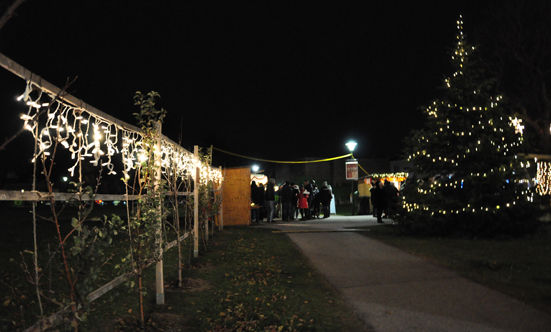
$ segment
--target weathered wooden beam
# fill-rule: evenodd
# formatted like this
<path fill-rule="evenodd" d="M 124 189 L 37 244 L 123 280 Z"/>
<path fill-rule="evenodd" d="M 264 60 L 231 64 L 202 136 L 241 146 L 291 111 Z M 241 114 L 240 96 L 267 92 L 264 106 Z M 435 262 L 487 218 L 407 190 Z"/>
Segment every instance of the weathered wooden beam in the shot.
<path fill-rule="evenodd" d="M 0 201 L 46 201 L 50 200 L 50 194 L 45 192 L 31 191 L 16 191 L 0 190 Z M 127 200 L 132 201 L 138 199 L 138 195 L 114 194 L 97 194 L 93 196 L 93 200 L 112 201 L 123 201 Z M 73 199 L 78 199 L 78 195 L 75 193 L 53 192 L 52 195 L 54 201 L 67 201 Z M 190 195 L 190 192 L 178 192 L 178 196 L 185 196 Z M 82 199 L 85 201 L 92 198 L 88 195 L 83 195 Z M 168 195 L 172 195 L 172 193 L 168 193 Z"/>
<path fill-rule="evenodd" d="M 528 159 L 533 159 L 537 158 L 538 161 L 551 161 L 551 155 L 547 154 L 524 154 L 524 156 Z"/>
<path fill-rule="evenodd" d="M 25 0 L 17 0 L 5 11 L 4 15 L 0 18 L 0 29 L 4 28 L 3 27 L 10 18 L 12 17 L 16 10 Z"/>
<path fill-rule="evenodd" d="M 4 55 L 0 52 L 0 66 L 18 76 L 26 81 L 32 82 L 39 86 L 44 90 L 52 95 L 57 96 L 63 90 L 43 79 Z M 116 118 L 108 114 L 101 111 L 68 93 L 63 93 L 59 96 L 61 100 L 82 109 L 118 126 L 123 129 L 130 130 L 140 133 L 142 133 L 141 129 Z"/>
<path fill-rule="evenodd" d="M 54 201 L 68 201 L 72 199 L 78 199 L 78 195 L 74 193 L 55 192 L 50 195 L 48 192 L 28 191 L 14 191 L 0 190 L 0 201 L 48 201 L 52 196 Z M 123 201 L 127 199 L 127 195 L 103 194 L 98 194 L 93 196 L 94 200 L 113 201 Z M 128 200 L 133 200 L 137 199 L 138 195 L 128 195 Z M 82 200 L 88 200 L 92 199 L 89 195 L 83 195 Z"/>
<path fill-rule="evenodd" d="M 272 233 L 313 233 L 332 232 L 370 232 L 370 229 L 318 229 L 311 229 L 309 230 L 284 230 L 272 231 Z"/>
<path fill-rule="evenodd" d="M 116 278 L 94 291 L 88 295 L 88 301 L 92 302 L 108 292 L 125 281 L 132 275 L 130 274 L 124 274 Z M 59 324 L 63 316 L 63 311 L 59 311 L 54 313 L 48 317 L 45 317 L 45 322 L 39 321 L 32 326 L 26 329 L 24 332 L 38 332 L 48 328 L 53 327 Z M 165 245 L 164 250 L 166 251 L 173 247 L 177 244 L 177 240 L 175 240 Z M 180 237 L 180 241 L 184 240 L 190 235 L 186 233 Z"/>
<path fill-rule="evenodd" d="M 56 96 L 63 90 L 50 83 L 17 63 L 1 53 L 0 54 L 0 66 L 26 81 L 30 81 L 41 87 L 47 92 Z M 137 132 L 142 133 L 142 129 L 127 123 L 99 110 L 76 97 L 68 93 L 64 93 L 59 96 L 61 100 L 86 111 L 106 121 L 114 124 L 120 128 Z M 163 140 L 170 144 L 173 144 L 177 149 L 182 150 L 191 155 L 192 153 L 183 148 L 165 135 L 161 135 Z"/>

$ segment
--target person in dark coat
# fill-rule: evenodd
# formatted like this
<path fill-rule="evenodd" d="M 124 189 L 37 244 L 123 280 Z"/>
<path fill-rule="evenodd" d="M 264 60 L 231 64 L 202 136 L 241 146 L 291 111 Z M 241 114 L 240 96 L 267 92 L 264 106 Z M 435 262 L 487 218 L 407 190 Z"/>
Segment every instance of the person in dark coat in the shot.
<path fill-rule="evenodd" d="M 251 186 L 251 200 L 254 205 L 255 206 L 251 208 L 251 218 L 253 222 L 258 222 L 259 220 L 259 213 L 258 202 L 259 198 L 258 197 L 259 193 L 259 189 L 255 181 L 252 181 Z"/>
<path fill-rule="evenodd" d="M 311 179 L 310 184 L 312 187 L 312 191 L 310 195 L 309 205 L 311 203 L 310 209 L 311 211 L 311 215 L 315 218 L 319 218 L 321 202 L 319 198 L 315 199 L 319 192 L 319 189 L 315 181 L 316 180 L 312 180 Z"/>
<path fill-rule="evenodd" d="M 374 208 L 376 211 L 377 222 L 379 223 L 383 223 L 382 218 L 383 211 L 386 209 L 387 205 L 387 200 L 384 189 L 383 188 L 383 182 L 380 181 L 376 183 L 376 184 L 371 190 L 371 195 Z"/>
<path fill-rule="evenodd" d="M 258 215 L 259 221 L 263 221 L 263 220 L 265 216 L 265 186 L 261 183 L 259 183 L 257 196 L 259 207 L 259 211 Z"/>
<path fill-rule="evenodd" d="M 386 218 L 390 218 L 394 216 L 395 211 L 395 207 L 398 201 L 399 192 L 393 183 L 389 181 L 385 180 L 384 186 L 383 188 L 387 202 L 384 214 Z"/>
<path fill-rule="evenodd" d="M 283 186 L 281 187 L 279 191 L 280 193 L 279 198 L 282 205 L 282 220 L 285 221 L 289 221 L 291 218 L 291 208 L 293 191 L 291 187 L 290 186 L 288 181 L 285 181 Z"/>
<path fill-rule="evenodd" d="M 320 194 L 319 193 L 315 195 L 313 195 L 311 210 L 311 214 L 314 219 L 319 219 L 320 215 L 320 208 L 322 203 Z"/>
<path fill-rule="evenodd" d="M 265 198 L 265 207 L 267 219 L 267 222 L 274 222 L 273 217 L 274 217 L 275 207 L 275 179 L 271 177 L 266 187 Z"/>
<path fill-rule="evenodd" d="M 321 201 L 323 214 L 323 218 L 329 218 L 330 216 L 330 203 L 333 195 L 332 194 L 332 187 L 326 182 L 328 181 L 324 181 L 322 186 L 320 189 L 319 194 L 315 197 L 319 196 Z"/>

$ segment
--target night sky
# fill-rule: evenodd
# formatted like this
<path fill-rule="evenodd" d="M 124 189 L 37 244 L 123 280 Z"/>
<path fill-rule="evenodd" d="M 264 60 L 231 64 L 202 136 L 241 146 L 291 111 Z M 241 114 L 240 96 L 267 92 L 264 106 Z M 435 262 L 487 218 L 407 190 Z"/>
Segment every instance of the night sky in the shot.
<path fill-rule="evenodd" d="M 424 118 L 419 107 L 436 98 L 443 79 L 451 74 L 448 51 L 454 45 L 457 18 L 462 13 L 467 36 L 486 15 L 484 6 L 473 1 L 353 1 L 348 4 L 320 2 L 153 1 L 149 0 L 120 1 L 26 0 L 0 32 L 0 52 L 53 84 L 63 87 L 67 79 L 79 78 L 68 91 L 88 104 L 134 125 L 134 91 L 158 91 L 162 97 L 161 106 L 168 111 L 163 133 L 192 151 L 194 145 L 217 148 L 252 157 L 274 160 L 294 160 L 308 157 L 327 158 L 349 153 L 344 145 L 350 138 L 359 142 L 355 157 L 399 159 L 401 153 L 402 139 L 413 129 L 420 128 Z M 25 110 L 14 99 L 23 91 L 26 82 L 0 67 L 0 111 L 4 118 L 2 125 L 2 140 L 17 131 L 22 124 L 17 115 Z M 214 152 L 214 164 L 225 166 L 247 165 L 253 162 Z M 27 134 L 18 139 L 14 146 L 33 139 Z M 1 14 L 11 2 L 0 1 Z"/>

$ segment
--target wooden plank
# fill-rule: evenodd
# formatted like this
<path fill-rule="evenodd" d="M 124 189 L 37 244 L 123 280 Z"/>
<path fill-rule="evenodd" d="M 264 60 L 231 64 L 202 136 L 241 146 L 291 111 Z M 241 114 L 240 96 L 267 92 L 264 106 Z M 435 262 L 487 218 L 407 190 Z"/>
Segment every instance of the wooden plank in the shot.
<path fill-rule="evenodd" d="M 328 229 L 321 230 L 317 229 L 319 230 L 286 230 L 272 231 L 272 233 L 313 233 L 334 232 L 369 232 L 372 230 L 368 229 L 332 229 L 334 230 Z"/>
<path fill-rule="evenodd" d="M 251 201 L 250 178 L 250 168 L 234 168 L 225 170 L 223 193 L 223 212 L 224 226 L 246 226 L 250 225 L 250 205 Z"/>
<path fill-rule="evenodd" d="M 94 301 L 111 290 L 125 281 L 132 274 L 124 274 L 116 278 L 94 291 L 87 296 L 90 303 Z M 45 318 L 44 324 L 42 324 L 42 321 L 39 321 L 32 326 L 26 329 L 24 332 L 38 332 L 48 328 L 53 327 L 59 324 L 63 315 L 63 311 L 59 311 Z M 164 249 L 166 251 L 173 247 L 177 244 L 177 240 L 175 240 L 165 246 Z M 180 237 L 180 241 L 185 240 L 190 234 L 186 233 Z"/>
<path fill-rule="evenodd" d="M 0 28 L 1 30 L 6 23 L 14 14 L 16 10 L 25 0 L 17 0 L 6 10 L 5 10 L 4 14 L 0 19 Z"/>
<path fill-rule="evenodd" d="M 95 301 L 97 299 L 111 290 L 125 281 L 131 275 L 129 274 L 124 274 L 114 279 L 108 283 L 93 292 L 89 294 L 88 298 L 89 302 Z"/>
<path fill-rule="evenodd" d="M 98 298 L 105 294 L 126 280 L 132 274 L 125 274 L 116 278 L 110 282 L 99 288 L 88 295 L 89 302 L 93 302 Z M 164 246 L 164 251 L 167 251 L 173 247 L 177 245 L 177 241 L 175 240 Z M 190 234 L 186 233 L 180 237 L 180 241 L 185 240 Z"/>
<path fill-rule="evenodd" d="M 63 90 L 52 84 L 20 65 L 0 52 L 0 66 L 26 81 L 30 81 L 41 87 L 47 92 L 55 96 L 57 96 Z M 118 127 L 122 129 L 133 131 L 139 133 L 143 133 L 142 129 L 118 119 L 86 103 L 82 100 L 68 93 L 63 93 L 59 98 L 63 101 L 86 111 L 100 118 L 109 123 L 113 123 Z M 183 148 L 165 135 L 161 135 L 162 139 L 168 143 L 174 145 L 177 149 L 182 150 L 191 155 L 192 153 Z"/>
<path fill-rule="evenodd" d="M 26 81 L 30 81 L 41 87 L 47 92 L 55 96 L 57 96 L 62 90 L 56 86 L 41 78 L 40 76 L 33 73 L 1 53 L 0 54 L 0 66 L 18 76 Z M 68 93 L 65 93 L 60 96 L 61 100 L 82 109 L 99 117 L 106 121 L 114 124 L 123 129 L 134 131 L 139 133 L 143 133 L 141 129 L 116 118 L 95 108 L 92 106 L 87 104 L 80 99 L 75 97 Z"/>
<path fill-rule="evenodd" d="M 528 159 L 533 159 L 537 158 L 538 161 L 550 161 L 551 159 L 551 155 L 547 154 L 524 154 L 524 156 Z"/>
<path fill-rule="evenodd" d="M 194 188 L 194 228 L 193 232 L 194 236 L 194 258 L 199 258 L 199 189 L 200 181 L 199 183 L 200 175 L 200 171 L 199 167 L 195 167 Z M 198 147 L 196 144 L 194 147 L 194 155 L 196 160 L 200 159 L 199 158 L 198 151 Z"/>
<path fill-rule="evenodd" d="M 50 194 L 45 192 L 31 191 L 16 191 L 0 190 L 0 201 L 46 201 L 50 200 Z M 114 194 L 94 194 L 94 200 L 111 201 L 123 201 L 127 200 L 132 201 L 138 199 L 138 195 Z M 74 193 L 55 192 L 52 194 L 54 201 L 67 201 L 73 199 L 78 199 L 78 195 Z M 190 192 L 178 192 L 178 196 L 185 196 L 190 195 Z M 83 201 L 90 200 L 90 195 L 83 195 Z M 172 195 L 172 193 L 167 193 L 167 195 Z"/>

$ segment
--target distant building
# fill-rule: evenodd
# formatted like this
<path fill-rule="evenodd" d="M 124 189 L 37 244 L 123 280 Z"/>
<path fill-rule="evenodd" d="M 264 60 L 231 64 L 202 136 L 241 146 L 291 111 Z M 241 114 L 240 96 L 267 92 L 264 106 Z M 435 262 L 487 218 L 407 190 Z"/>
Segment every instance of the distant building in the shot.
<path fill-rule="evenodd" d="M 346 180 L 345 165 L 346 158 L 332 161 L 295 164 L 275 164 L 274 169 L 274 176 L 279 183 L 287 180 L 296 184 L 300 184 L 306 179 L 311 180 L 315 180 L 317 185 L 321 186 L 323 181 L 327 181 L 332 187 L 335 198 L 337 204 L 349 204 L 349 200 L 351 189 L 351 182 Z M 392 171 L 390 159 L 357 159 L 361 167 L 358 172 L 360 177 L 367 175 L 362 169 L 370 173 L 387 173 Z M 303 160 L 320 160 L 316 158 L 307 158 Z"/>
<path fill-rule="evenodd" d="M 398 160 L 394 161 L 390 161 L 390 172 L 392 173 L 407 172 L 411 172 L 413 168 L 413 167 L 412 163 L 407 161 L 408 160 Z"/>

